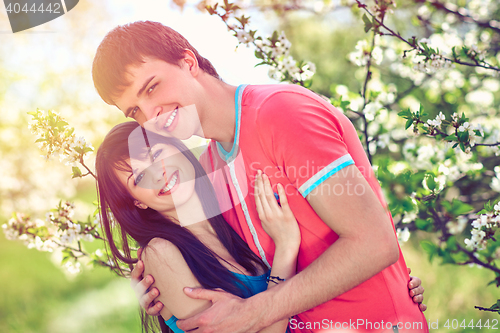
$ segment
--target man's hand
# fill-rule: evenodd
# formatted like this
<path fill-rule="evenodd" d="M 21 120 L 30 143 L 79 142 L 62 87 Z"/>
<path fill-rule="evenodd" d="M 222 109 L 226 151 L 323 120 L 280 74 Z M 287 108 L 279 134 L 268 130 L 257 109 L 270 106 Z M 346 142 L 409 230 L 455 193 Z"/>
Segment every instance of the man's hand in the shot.
<path fill-rule="evenodd" d="M 190 318 L 183 320 L 178 320 L 177 323 L 178 328 L 186 332 L 194 333 L 252 333 L 257 332 L 264 327 L 259 327 L 259 318 L 263 315 L 259 308 L 244 305 L 251 299 L 242 299 L 234 295 L 221 290 L 210 290 L 199 288 L 184 288 L 185 294 L 191 298 L 209 300 L 213 303 L 210 308 Z"/>
<path fill-rule="evenodd" d="M 424 298 L 423 296 L 424 290 L 424 289 L 421 285 L 421 279 L 417 277 L 410 276 L 410 280 L 408 284 L 409 293 L 412 298 L 414 303 L 418 303 L 419 307 L 422 312 L 426 310 L 427 309 L 426 305 L 422 303 Z M 410 274 L 412 269 L 408 268 L 408 274 Z"/>
<path fill-rule="evenodd" d="M 154 282 L 154 279 L 152 275 L 148 275 L 143 279 L 144 268 L 144 264 L 142 260 L 141 261 L 142 248 L 137 251 L 138 259 L 139 259 L 137 263 L 131 273 L 131 288 L 135 291 L 137 299 L 138 299 L 141 307 L 144 308 L 147 314 L 153 316 L 158 316 L 164 305 L 160 302 L 153 303 L 158 296 L 159 292 L 157 288 L 153 288 L 149 289 Z"/>

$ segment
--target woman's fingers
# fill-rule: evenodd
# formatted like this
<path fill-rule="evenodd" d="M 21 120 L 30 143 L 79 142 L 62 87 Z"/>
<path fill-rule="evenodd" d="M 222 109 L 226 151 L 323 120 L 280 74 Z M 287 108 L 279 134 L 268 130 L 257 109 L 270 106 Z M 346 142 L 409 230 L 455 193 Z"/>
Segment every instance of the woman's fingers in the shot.
<path fill-rule="evenodd" d="M 286 192 L 282 184 L 279 183 L 277 186 L 278 190 L 279 197 L 280 203 L 281 208 L 283 212 L 284 215 L 288 217 L 292 216 L 294 219 L 295 217 L 292 212 L 288 203 Z"/>
<path fill-rule="evenodd" d="M 255 178 L 254 195 L 254 197 L 259 218 L 262 220 L 263 220 L 266 218 L 261 200 L 260 199 L 260 190 L 261 192 L 260 184 L 260 180 L 259 182 L 257 175 Z"/>
<path fill-rule="evenodd" d="M 276 212 L 279 208 L 275 197 L 272 188 L 269 178 L 266 174 L 262 174 L 264 189 L 265 196 L 269 206 L 272 210 L 272 212 Z"/>
<path fill-rule="evenodd" d="M 262 172 L 259 169 L 257 176 L 257 185 L 259 189 L 259 198 L 261 202 L 264 214 L 268 220 L 270 216 L 272 216 L 272 210 L 269 204 L 269 202 L 267 198 L 266 193 L 265 185 Z"/>

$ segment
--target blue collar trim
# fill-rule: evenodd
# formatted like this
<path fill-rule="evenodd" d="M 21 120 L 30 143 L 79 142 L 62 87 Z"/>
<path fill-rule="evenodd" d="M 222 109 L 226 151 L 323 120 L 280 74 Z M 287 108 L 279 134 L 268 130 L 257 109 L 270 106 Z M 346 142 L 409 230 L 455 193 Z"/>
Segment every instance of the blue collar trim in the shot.
<path fill-rule="evenodd" d="M 235 135 L 232 148 L 230 152 L 226 151 L 219 142 L 216 143 L 218 148 L 219 156 L 224 160 L 228 162 L 236 157 L 238 150 L 239 139 L 240 129 L 241 109 L 241 105 L 242 95 L 247 85 L 243 84 L 238 86 L 235 93 Z"/>

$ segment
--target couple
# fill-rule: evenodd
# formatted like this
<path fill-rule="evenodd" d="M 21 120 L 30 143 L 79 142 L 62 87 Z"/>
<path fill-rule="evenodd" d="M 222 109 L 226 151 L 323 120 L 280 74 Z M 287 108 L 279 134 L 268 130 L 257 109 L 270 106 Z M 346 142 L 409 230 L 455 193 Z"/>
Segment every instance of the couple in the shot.
<path fill-rule="evenodd" d="M 97 169 L 104 227 L 115 259 L 134 263 L 127 246 L 127 236 L 133 237 L 145 250 L 132 273 L 133 283 L 141 296 L 141 305 L 151 314 L 162 314 L 172 328 L 195 332 L 256 332 L 265 329 L 274 331 L 313 332 L 338 330 L 428 332 L 424 315 L 411 298 L 422 289 L 408 291 L 409 276 L 381 190 L 353 126 L 345 116 L 318 96 L 301 87 L 284 85 L 234 87 L 223 82 L 209 61 L 204 58 L 178 33 L 158 23 L 137 22 L 116 28 L 107 35 L 98 48 L 93 67 L 93 79 L 100 96 L 142 125 L 120 125 L 109 134 L 98 153 Z M 213 139 L 200 159 L 203 169 L 178 141 L 164 137 L 187 139 L 193 135 Z M 122 229 L 118 239 L 113 238 L 113 221 L 117 221 Z M 115 240 L 123 243 L 123 255 L 116 249 Z M 215 209 L 222 206 L 222 217 Z M 175 322 L 177 315 L 186 319 Z"/>

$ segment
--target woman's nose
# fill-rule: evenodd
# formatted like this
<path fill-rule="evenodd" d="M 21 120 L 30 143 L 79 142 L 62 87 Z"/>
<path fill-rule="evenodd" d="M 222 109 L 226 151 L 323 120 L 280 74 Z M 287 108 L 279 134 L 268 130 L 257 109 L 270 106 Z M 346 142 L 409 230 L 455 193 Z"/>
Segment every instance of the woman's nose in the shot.
<path fill-rule="evenodd" d="M 165 181 L 165 171 L 163 167 L 161 162 L 157 162 L 153 164 L 151 168 L 153 173 L 153 181 L 156 183 L 160 183 Z"/>

